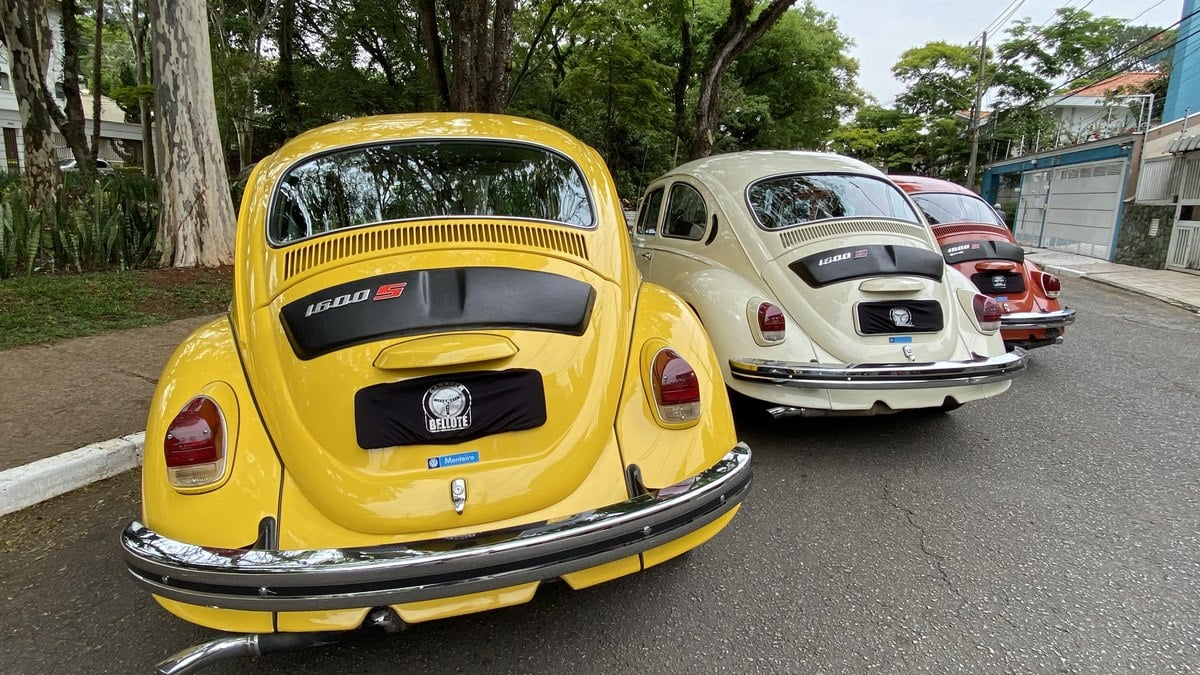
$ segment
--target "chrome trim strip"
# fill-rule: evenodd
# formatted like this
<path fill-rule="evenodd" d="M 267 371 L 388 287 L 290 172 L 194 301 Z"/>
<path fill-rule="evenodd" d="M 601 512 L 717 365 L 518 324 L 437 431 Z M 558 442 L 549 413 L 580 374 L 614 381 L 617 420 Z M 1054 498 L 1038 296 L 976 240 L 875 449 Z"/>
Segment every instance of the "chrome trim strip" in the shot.
<path fill-rule="evenodd" d="M 832 389 L 903 389 L 975 385 L 1009 380 L 1026 367 L 1026 352 L 1019 349 L 992 357 L 977 357 L 967 361 L 948 361 L 895 364 L 827 364 L 773 361 L 761 359 L 730 359 L 729 363 L 732 376 L 736 379 L 805 388 Z"/>
<path fill-rule="evenodd" d="M 1061 328 L 1074 322 L 1076 317 L 1076 310 L 1071 308 L 1064 309 L 1052 312 L 1021 312 L 1002 315 L 1001 322 L 1001 330 Z"/>
<path fill-rule="evenodd" d="M 128 568 L 136 583 L 157 595 L 192 604 L 232 609 L 282 611 L 359 608 L 463 595 L 558 577 L 651 549 L 696 530 L 724 515 L 743 499 L 751 483 L 750 448 L 740 442 L 718 462 L 696 476 L 649 494 L 551 523 L 539 523 L 520 530 L 487 532 L 465 537 L 375 547 L 286 551 L 208 548 L 185 543 L 159 535 L 135 520 L 122 532 L 121 545 Z"/>

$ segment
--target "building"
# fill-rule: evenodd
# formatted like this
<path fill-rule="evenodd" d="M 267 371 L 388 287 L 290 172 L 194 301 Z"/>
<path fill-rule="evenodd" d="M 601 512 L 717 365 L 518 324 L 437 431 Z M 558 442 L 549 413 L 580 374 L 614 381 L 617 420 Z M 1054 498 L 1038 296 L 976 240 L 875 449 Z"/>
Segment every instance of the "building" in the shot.
<path fill-rule="evenodd" d="M 1154 94 L 1149 92 L 1149 86 L 1161 76 L 1156 70 L 1118 73 L 1096 83 L 1058 94 L 1045 101 L 1044 105 L 1054 125 L 1054 129 L 1051 147 L 1074 145 L 1146 130 L 1150 126 L 1151 112 L 1154 107 Z"/>
<path fill-rule="evenodd" d="M 1021 243 L 1073 252 L 1134 266 L 1200 273 L 1200 78 L 1193 77 L 1200 68 L 1200 0 L 1185 0 L 1164 104 L 1163 123 L 1145 129 L 1145 118 L 1137 112 L 1154 108 L 1153 99 L 1137 92 L 1156 76 L 1152 73 L 1125 73 L 1071 93 L 1059 102 L 1058 127 L 1074 130 L 1058 139 L 1071 145 L 998 162 L 985 166 L 982 189 L 984 197 L 1005 207 L 1016 237 Z M 1104 111 L 1104 101 L 1128 112 L 1122 119 L 1117 109 Z"/>
<path fill-rule="evenodd" d="M 139 124 L 125 122 L 124 113 L 113 100 L 101 96 L 101 140 L 98 155 L 112 164 L 141 163 L 142 132 Z M 0 142 L 6 169 L 10 171 L 20 171 L 24 165 L 24 145 L 19 106 L 13 89 L 7 47 L 0 50 Z M 51 88 L 60 107 L 66 106 L 62 86 L 63 46 L 61 28 L 61 14 L 55 2 L 48 9 L 52 47 L 46 82 L 54 83 Z M 60 160 L 72 157 L 64 137 L 56 131 L 52 137 Z M 90 135 L 93 98 L 86 93 L 81 97 Z"/>

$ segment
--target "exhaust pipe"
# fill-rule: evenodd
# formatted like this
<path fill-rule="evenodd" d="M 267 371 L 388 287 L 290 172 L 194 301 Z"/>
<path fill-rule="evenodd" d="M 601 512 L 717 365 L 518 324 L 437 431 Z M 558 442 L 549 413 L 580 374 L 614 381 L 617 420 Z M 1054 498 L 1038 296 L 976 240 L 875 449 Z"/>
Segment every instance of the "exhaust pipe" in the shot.
<path fill-rule="evenodd" d="M 220 638 L 185 649 L 157 664 L 156 669 L 162 675 L 186 675 L 223 660 L 246 656 L 253 657 L 301 650 L 335 643 L 354 633 L 353 630 L 309 633 L 272 633 L 239 635 Z M 390 634 L 395 634 L 406 629 L 407 625 L 391 607 L 379 607 L 371 610 L 363 624 Z"/>
<path fill-rule="evenodd" d="M 774 406 L 766 408 L 765 412 L 775 420 L 793 417 L 811 418 L 840 417 L 873 416 L 896 413 L 897 411 L 882 403 L 876 402 L 871 408 L 860 410 L 832 410 L 785 406 Z"/>
<path fill-rule="evenodd" d="M 340 640 L 344 633 L 338 632 L 319 633 L 278 633 L 242 635 L 221 638 L 187 648 L 157 664 L 157 672 L 163 675 L 183 675 L 191 673 L 220 661 L 243 656 L 262 656 L 275 653 L 290 652 L 333 643 Z"/>

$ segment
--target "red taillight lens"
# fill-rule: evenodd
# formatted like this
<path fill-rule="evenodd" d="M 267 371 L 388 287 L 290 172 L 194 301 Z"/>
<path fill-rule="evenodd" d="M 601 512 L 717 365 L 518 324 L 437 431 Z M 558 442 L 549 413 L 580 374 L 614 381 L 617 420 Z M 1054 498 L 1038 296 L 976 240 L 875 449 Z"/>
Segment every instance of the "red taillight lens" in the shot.
<path fill-rule="evenodd" d="M 1047 298 L 1055 299 L 1059 296 L 1061 289 L 1061 281 L 1057 276 L 1043 272 L 1039 272 L 1038 279 L 1043 291 Z"/>
<path fill-rule="evenodd" d="M 662 349 L 655 356 L 652 368 L 652 374 L 656 400 L 660 416 L 664 422 L 675 424 L 688 422 L 697 419 L 701 412 L 699 380 L 693 368 L 676 351 L 669 349 Z"/>
<path fill-rule="evenodd" d="M 782 310 L 777 306 L 768 302 L 762 302 L 758 308 L 757 313 L 759 330 L 765 342 L 781 342 L 785 336 L 786 323 Z"/>
<path fill-rule="evenodd" d="M 195 487 L 214 482 L 223 475 L 225 463 L 225 434 L 224 421 L 220 410 L 215 401 L 205 396 L 198 396 L 190 401 L 176 416 L 168 426 L 163 445 L 169 480 L 174 487 Z"/>
<path fill-rule="evenodd" d="M 993 332 L 999 329 L 1002 315 L 1002 307 L 997 301 L 988 296 L 980 294 L 976 294 L 973 299 L 973 308 L 981 329 L 986 332 Z"/>

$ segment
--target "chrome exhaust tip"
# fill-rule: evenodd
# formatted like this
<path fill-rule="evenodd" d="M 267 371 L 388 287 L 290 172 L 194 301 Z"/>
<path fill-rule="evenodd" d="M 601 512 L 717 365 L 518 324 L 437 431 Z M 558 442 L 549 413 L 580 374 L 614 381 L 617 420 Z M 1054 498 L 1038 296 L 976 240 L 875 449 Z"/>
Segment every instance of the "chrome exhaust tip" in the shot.
<path fill-rule="evenodd" d="M 774 406 L 766 408 L 766 412 L 775 420 L 792 417 L 815 417 L 826 416 L 827 412 L 798 407 L 784 406 Z"/>
<path fill-rule="evenodd" d="M 223 660 L 248 656 L 252 657 L 299 650 L 333 643 L 341 639 L 343 633 L 324 632 L 320 633 L 280 633 L 240 635 L 220 638 L 184 649 L 156 665 L 156 671 L 163 675 L 183 675 L 194 672 Z"/>

